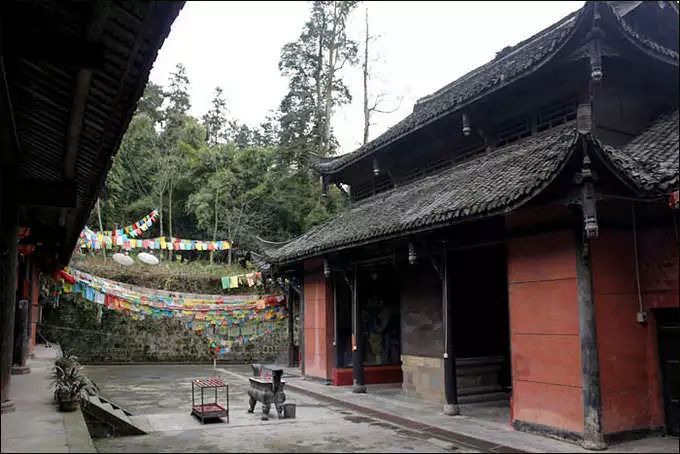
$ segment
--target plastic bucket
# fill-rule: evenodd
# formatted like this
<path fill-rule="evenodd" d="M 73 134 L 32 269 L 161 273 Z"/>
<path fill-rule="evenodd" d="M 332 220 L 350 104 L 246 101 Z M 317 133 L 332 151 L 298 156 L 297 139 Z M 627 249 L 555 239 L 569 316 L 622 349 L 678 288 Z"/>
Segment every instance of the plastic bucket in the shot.
<path fill-rule="evenodd" d="M 292 419 L 296 417 L 296 404 L 294 403 L 285 403 L 284 405 L 283 403 L 284 414 L 284 418 L 288 419 Z"/>

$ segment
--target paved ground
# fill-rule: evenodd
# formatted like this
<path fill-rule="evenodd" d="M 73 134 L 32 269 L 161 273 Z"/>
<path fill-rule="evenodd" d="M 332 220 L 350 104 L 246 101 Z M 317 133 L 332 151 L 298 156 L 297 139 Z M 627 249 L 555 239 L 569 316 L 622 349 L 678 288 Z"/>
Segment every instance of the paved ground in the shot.
<path fill-rule="evenodd" d="M 15 375 L 11 376 L 10 396 L 16 408 L 14 412 L 1 415 L 1 452 L 96 452 L 89 435 L 87 427 L 79 410 L 72 413 L 59 413 L 52 397 L 52 392 L 49 387 L 49 373 L 55 359 L 59 353 L 58 349 L 44 347 L 39 345 L 35 351 L 36 358 L 27 362 L 32 372 L 26 375 Z"/>
<path fill-rule="evenodd" d="M 447 431 L 449 439 L 465 442 L 467 437 L 475 439 L 474 446 L 484 451 L 506 452 L 512 449 L 530 452 L 575 452 L 590 453 L 577 445 L 533 434 L 513 430 L 509 423 L 509 409 L 502 405 L 492 403 L 460 405 L 461 414 L 453 417 L 443 415 L 440 406 L 404 396 L 397 387 L 385 385 L 369 385 L 367 394 L 353 394 L 350 387 L 329 386 L 294 376 L 288 380 L 288 386 L 336 405 L 348 406 L 362 414 L 373 414 L 389 420 L 401 420 L 410 427 L 418 427 L 420 431 L 430 432 Z M 607 452 L 635 452 L 678 453 L 680 450 L 677 437 L 650 436 L 642 439 L 610 445 Z"/>
<path fill-rule="evenodd" d="M 533 452 L 583 452 L 579 446 L 511 430 L 507 422 L 507 408 L 498 405 L 462 406 L 462 416 L 444 417 L 438 407 L 403 396 L 395 387 L 381 385 L 369 386 L 368 394 L 353 394 L 348 387 L 333 387 L 291 376 L 287 377 L 287 400 L 297 403 L 297 419 L 278 420 L 273 409 L 270 421 L 260 421 L 259 406 L 254 414 L 248 414 L 247 383 L 251 368 L 242 366 L 218 366 L 217 371 L 208 366 L 170 365 L 86 366 L 85 372 L 99 384 L 104 395 L 133 412 L 135 421 L 147 431 L 148 435 L 90 440 L 81 413 L 58 413 L 48 387 L 48 374 L 57 351 L 40 347 L 36 351 L 36 359 L 29 362 L 32 374 L 12 377 L 11 395 L 18 410 L 2 416 L 2 452 L 94 452 L 95 448 L 100 452 L 217 452 L 232 451 L 255 452 L 452 452 L 511 452 L 518 450 Z M 191 378 L 220 375 L 230 383 L 230 424 L 225 422 L 202 425 L 189 414 L 191 402 Z M 610 452 L 678 452 L 678 438 L 653 437 L 608 447 Z"/>
<path fill-rule="evenodd" d="M 469 446 L 449 442 L 420 431 L 412 430 L 292 392 L 286 392 L 287 400 L 297 403 L 296 419 L 278 420 L 273 410 L 270 421 L 260 421 L 259 406 L 254 414 L 248 414 L 247 378 L 250 369 L 242 367 L 219 368 L 217 372 L 230 383 L 230 423 L 201 424 L 190 414 L 191 378 L 216 375 L 212 367 L 168 365 L 137 365 L 133 366 L 87 366 L 84 371 L 98 383 L 104 396 L 111 399 L 136 415 L 134 419 L 150 433 L 146 435 L 93 440 L 99 452 L 215 452 L 233 451 L 250 452 L 355 452 L 477 452 Z"/>

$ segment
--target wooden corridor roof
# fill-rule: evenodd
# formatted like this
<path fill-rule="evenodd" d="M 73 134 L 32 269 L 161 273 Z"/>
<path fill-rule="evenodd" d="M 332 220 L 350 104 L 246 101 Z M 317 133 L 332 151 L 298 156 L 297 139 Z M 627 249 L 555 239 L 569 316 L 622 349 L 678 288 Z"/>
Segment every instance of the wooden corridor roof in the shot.
<path fill-rule="evenodd" d="M 11 121 L 3 122 L 3 145 L 0 163 L 13 171 L 5 175 L 7 188 L 13 189 L 18 200 L 20 224 L 32 228 L 32 242 L 42 242 L 52 260 L 62 265 L 68 262 L 80 232 L 102 188 L 114 155 L 145 87 L 153 62 L 184 2 L 62 2 L 2 1 L 2 33 L 3 111 Z"/>

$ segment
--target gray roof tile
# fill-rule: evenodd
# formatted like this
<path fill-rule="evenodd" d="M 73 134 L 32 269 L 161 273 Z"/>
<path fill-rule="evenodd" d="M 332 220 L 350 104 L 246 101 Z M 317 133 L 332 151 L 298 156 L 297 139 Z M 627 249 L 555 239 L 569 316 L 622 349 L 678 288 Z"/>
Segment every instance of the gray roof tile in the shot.
<path fill-rule="evenodd" d="M 557 173 L 570 154 L 577 135 L 574 125 L 571 123 L 496 150 L 470 161 L 464 162 L 440 173 L 378 195 L 355 205 L 297 238 L 278 248 L 265 247 L 265 254 L 274 262 L 282 262 L 320 254 L 327 251 L 368 240 L 376 240 L 393 234 L 419 230 L 449 223 L 464 219 L 489 215 L 510 209 L 525 201 L 544 188 Z"/>
<path fill-rule="evenodd" d="M 677 111 L 662 117 L 621 149 L 617 149 L 610 146 L 602 146 L 603 156 L 614 168 L 620 174 L 642 192 L 652 194 L 666 194 L 671 187 L 677 189 L 679 181 L 680 166 L 679 129 L 679 115 Z"/>
<path fill-rule="evenodd" d="M 425 123 L 503 84 L 508 83 L 523 76 L 552 55 L 567 39 L 575 27 L 579 16 L 585 10 L 582 9 L 567 16 L 563 19 L 515 46 L 503 51 L 503 55 L 472 71 L 434 93 L 419 100 L 416 104 L 412 113 L 382 134 L 353 152 L 333 158 L 318 158 L 313 166 L 322 173 L 334 172 L 370 153 L 380 147 L 415 129 Z"/>

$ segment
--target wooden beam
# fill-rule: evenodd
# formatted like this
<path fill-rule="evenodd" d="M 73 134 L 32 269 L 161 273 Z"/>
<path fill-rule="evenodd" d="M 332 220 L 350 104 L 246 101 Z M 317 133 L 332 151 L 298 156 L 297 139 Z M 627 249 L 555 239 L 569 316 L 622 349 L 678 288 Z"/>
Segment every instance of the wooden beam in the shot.
<path fill-rule="evenodd" d="M 85 107 L 87 102 L 92 74 L 92 69 L 80 69 L 77 76 L 73 95 L 69 121 L 67 129 L 63 166 L 64 180 L 70 181 L 74 180 L 77 155 L 84 118 Z M 104 2 L 91 3 L 92 16 L 87 28 L 85 39 L 88 43 L 99 43 L 107 20 L 109 15 L 111 6 Z M 73 233 L 75 226 L 66 226 L 67 211 L 63 207 L 59 214 L 59 226 L 67 228 L 67 237 Z"/>
<path fill-rule="evenodd" d="M 11 44 L 5 50 L 5 55 L 11 58 L 19 58 L 32 61 L 43 61 L 57 65 L 68 65 L 86 68 L 95 68 L 101 66 L 104 60 L 104 46 L 100 43 L 89 42 L 76 37 L 32 32 L 12 37 Z"/>
<path fill-rule="evenodd" d="M 84 117 L 85 108 L 87 101 L 92 75 L 92 69 L 82 69 L 78 71 L 74 90 L 66 138 L 64 161 L 64 179 L 69 180 L 74 178 L 77 154 Z M 87 43 L 99 43 L 100 41 L 109 12 L 109 6 L 103 3 L 93 3 L 92 19 L 88 26 L 84 41 Z"/>
<path fill-rule="evenodd" d="M 16 193 L 20 206 L 30 205 L 39 206 L 45 206 L 63 208 L 76 208 L 77 185 L 74 181 L 64 182 L 55 182 L 33 179 L 19 179 L 18 189 Z"/>

